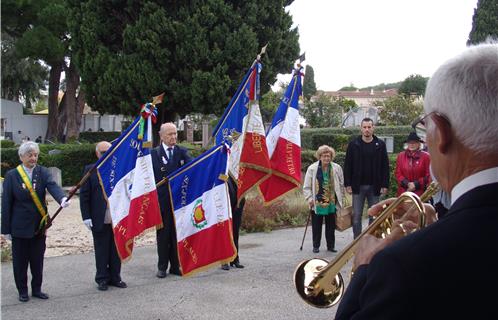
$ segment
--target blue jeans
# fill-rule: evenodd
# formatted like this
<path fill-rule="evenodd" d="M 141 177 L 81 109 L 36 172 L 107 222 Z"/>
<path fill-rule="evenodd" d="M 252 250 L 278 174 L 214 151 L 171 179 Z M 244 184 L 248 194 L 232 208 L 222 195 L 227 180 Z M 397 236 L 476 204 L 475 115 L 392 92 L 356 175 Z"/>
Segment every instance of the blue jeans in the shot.
<path fill-rule="evenodd" d="M 364 206 L 365 198 L 367 199 L 368 204 L 368 208 L 375 204 L 379 202 L 379 196 L 374 195 L 373 185 L 360 185 L 360 189 L 358 194 L 353 194 L 352 198 L 353 212 L 353 217 L 352 221 L 353 227 L 353 234 L 355 239 L 361 234 L 362 228 L 362 215 Z M 373 219 L 369 219 L 369 223 L 371 223 Z"/>

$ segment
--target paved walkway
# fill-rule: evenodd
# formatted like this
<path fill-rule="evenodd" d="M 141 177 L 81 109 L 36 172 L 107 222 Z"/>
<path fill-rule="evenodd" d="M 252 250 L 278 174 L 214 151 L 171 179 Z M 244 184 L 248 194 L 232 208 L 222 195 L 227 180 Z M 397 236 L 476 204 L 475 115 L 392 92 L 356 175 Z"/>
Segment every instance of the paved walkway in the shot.
<path fill-rule="evenodd" d="M 317 320 L 334 318 L 336 308 L 320 309 L 309 306 L 297 295 L 293 282 L 293 272 L 300 261 L 313 257 L 311 242 L 311 232 L 309 228 L 303 251 L 299 250 L 305 227 L 301 227 L 264 233 L 245 234 L 240 237 L 240 259 L 246 268 L 227 271 L 214 268 L 189 278 L 168 275 L 164 280 L 155 277 L 157 256 L 155 246 L 135 248 L 133 258 L 122 267 L 122 278 L 128 285 L 127 290 L 111 287 L 105 292 L 97 291 L 94 279 L 95 265 L 93 253 L 47 258 L 45 260 L 43 290 L 50 295 L 50 299 L 45 301 L 33 298 L 27 303 L 19 302 L 14 282 L 11 263 L 2 263 L 1 318 L 6 320 L 23 319 L 151 319 L 155 320 L 198 319 L 309 319 Z M 352 230 L 336 233 L 336 248 L 342 250 L 352 239 Z M 322 239 L 322 250 L 317 256 L 330 260 L 335 254 L 324 251 L 325 239 Z M 343 271 L 344 280 L 349 280 L 349 267 Z"/>

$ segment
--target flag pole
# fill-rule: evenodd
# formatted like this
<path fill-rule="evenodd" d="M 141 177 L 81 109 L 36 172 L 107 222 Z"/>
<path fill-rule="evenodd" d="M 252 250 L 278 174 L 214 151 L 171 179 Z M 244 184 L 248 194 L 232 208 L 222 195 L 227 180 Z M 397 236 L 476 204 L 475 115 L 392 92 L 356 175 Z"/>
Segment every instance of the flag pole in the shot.
<path fill-rule="evenodd" d="M 254 67 L 256 63 L 260 60 L 262 55 L 266 53 L 266 49 L 269 44 L 268 42 L 266 45 L 262 47 L 260 52 L 257 56 L 257 57 L 253 62 L 249 69 L 249 70 Z M 232 100 L 233 102 L 230 107 L 229 111 L 227 112 L 226 116 L 229 114 L 231 109 L 235 103 L 239 98 L 243 91 L 244 90 L 241 90 L 237 93 L 236 91 L 236 98 Z M 212 135 L 208 141 L 208 145 L 210 145 L 217 134 L 218 131 L 212 133 Z M 240 88 L 244 87 L 247 82 L 248 80 L 249 82 L 250 77 L 248 77 L 245 82 L 240 85 L 239 88 Z M 216 126 L 221 128 L 221 127 L 225 119 L 220 119 L 220 123 Z"/>
<path fill-rule="evenodd" d="M 107 155 L 106 158 L 101 162 L 96 162 L 92 167 L 80 180 L 70 191 L 67 197 L 66 201 L 72 198 L 76 191 L 81 188 L 81 187 L 88 179 L 95 170 L 100 165 L 108 159 Z M 47 222 L 44 227 L 43 227 L 36 232 L 36 234 L 44 233 L 50 228 L 52 224 L 54 219 L 55 219 L 64 207 L 60 206 L 56 211 L 52 217 L 48 216 Z M 154 109 L 156 104 L 161 104 L 165 93 L 161 94 L 153 97 L 153 101 L 151 104 Z M 139 125 L 138 121 L 135 126 Z"/>

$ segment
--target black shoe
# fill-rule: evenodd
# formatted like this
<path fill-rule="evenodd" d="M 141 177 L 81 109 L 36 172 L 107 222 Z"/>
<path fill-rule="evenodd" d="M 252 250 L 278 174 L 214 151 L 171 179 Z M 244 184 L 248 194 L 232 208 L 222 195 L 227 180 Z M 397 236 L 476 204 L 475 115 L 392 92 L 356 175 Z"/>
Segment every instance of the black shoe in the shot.
<path fill-rule="evenodd" d="M 38 292 L 32 293 L 32 296 L 40 299 L 44 299 L 44 300 L 49 298 L 49 296 L 47 294 L 40 291 L 41 292 Z"/>
<path fill-rule="evenodd" d="M 121 281 L 117 282 L 111 282 L 110 285 L 115 287 L 122 288 L 127 288 L 127 284 L 125 282 Z"/>
<path fill-rule="evenodd" d="M 180 270 L 178 269 L 170 269 L 169 273 L 175 275 L 182 276 L 182 274 Z"/>
<path fill-rule="evenodd" d="M 222 270 L 226 270 L 226 271 L 230 269 L 229 265 L 227 264 L 222 264 L 221 267 Z"/>
<path fill-rule="evenodd" d="M 313 253 L 319 253 L 319 248 L 313 248 Z"/>
<path fill-rule="evenodd" d="M 29 297 L 27 293 L 20 293 L 19 296 L 19 301 L 24 302 L 25 302 L 29 301 Z"/>
<path fill-rule="evenodd" d="M 103 291 L 109 290 L 108 289 L 108 285 L 106 281 L 102 281 L 98 283 L 98 290 Z"/>
<path fill-rule="evenodd" d="M 237 268 L 243 268 L 245 267 L 238 262 L 230 262 L 230 266 Z"/>
<path fill-rule="evenodd" d="M 334 252 L 337 252 L 337 250 L 333 248 L 329 249 L 328 250 L 328 251 L 336 253 Z"/>
<path fill-rule="evenodd" d="M 165 270 L 158 270 L 156 276 L 156 277 L 160 278 L 164 278 L 168 275 L 167 274 Z"/>

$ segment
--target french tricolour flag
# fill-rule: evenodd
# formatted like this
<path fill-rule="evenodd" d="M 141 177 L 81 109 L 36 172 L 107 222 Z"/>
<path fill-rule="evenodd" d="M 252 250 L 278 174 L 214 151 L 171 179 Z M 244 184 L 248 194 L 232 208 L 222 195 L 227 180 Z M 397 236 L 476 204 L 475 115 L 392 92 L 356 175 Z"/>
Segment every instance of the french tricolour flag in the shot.
<path fill-rule="evenodd" d="M 110 149 L 100 158 L 96 165 L 101 182 L 107 199 L 112 221 L 116 247 L 121 260 L 126 260 L 130 258 L 133 250 L 134 238 L 148 229 L 162 224 L 150 152 L 152 133 L 151 116 L 145 119 L 140 115 L 122 134 L 112 145 Z"/>
<path fill-rule="evenodd" d="M 228 136 L 232 137 L 231 154 L 229 162 L 229 172 L 237 180 L 238 190 L 237 199 L 242 198 L 248 191 L 259 184 L 270 176 L 271 169 L 266 142 L 265 132 L 259 106 L 259 76 L 262 66 L 259 60 L 255 60 L 253 64 L 245 76 L 235 95 L 230 102 L 213 133 L 216 139 L 217 144 L 223 143 Z"/>
<path fill-rule="evenodd" d="M 177 236 L 177 244 L 179 260 L 183 276 L 187 276 L 208 268 L 232 261 L 236 254 L 236 249 L 233 241 L 230 203 L 227 182 L 229 149 L 224 143 L 210 149 L 183 167 L 170 174 L 168 177 Z"/>
<path fill-rule="evenodd" d="M 269 203 L 277 199 L 292 190 L 300 187 L 301 181 L 301 148 L 300 137 L 299 108 L 302 101 L 302 68 L 300 67 L 293 72 L 292 79 L 287 88 L 272 121 L 272 124 L 266 138 L 272 171 L 271 177 L 267 179 L 259 186 L 260 190 L 263 195 L 265 203 Z"/>

